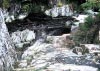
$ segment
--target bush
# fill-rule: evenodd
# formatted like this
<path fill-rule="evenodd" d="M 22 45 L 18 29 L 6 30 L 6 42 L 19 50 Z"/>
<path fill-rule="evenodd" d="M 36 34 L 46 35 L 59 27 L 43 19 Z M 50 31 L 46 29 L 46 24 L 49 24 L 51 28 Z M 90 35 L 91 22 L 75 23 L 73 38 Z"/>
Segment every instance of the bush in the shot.
<path fill-rule="evenodd" d="M 82 4 L 81 6 L 84 10 L 88 10 L 91 9 L 95 11 L 99 11 L 100 7 L 100 2 L 96 2 L 95 0 L 93 1 L 87 1 L 87 2 Z"/>
<path fill-rule="evenodd" d="M 98 27 L 97 29 L 98 25 L 94 23 L 98 22 L 97 21 L 96 19 L 92 18 L 92 16 L 90 16 L 87 18 L 86 19 L 84 24 L 80 24 L 78 31 L 73 35 L 73 39 L 76 44 L 78 44 L 82 43 L 83 44 L 87 44 L 98 43 L 98 38 L 97 40 L 98 32 Z"/>
<path fill-rule="evenodd" d="M 10 5 L 10 1 L 8 0 L 3 0 L 3 7 L 7 9 Z"/>
<path fill-rule="evenodd" d="M 90 16 L 85 19 L 85 23 L 84 24 L 80 24 L 79 28 L 81 31 L 85 31 L 84 32 L 89 30 L 95 22 L 95 20 L 91 17 L 93 16 Z"/>

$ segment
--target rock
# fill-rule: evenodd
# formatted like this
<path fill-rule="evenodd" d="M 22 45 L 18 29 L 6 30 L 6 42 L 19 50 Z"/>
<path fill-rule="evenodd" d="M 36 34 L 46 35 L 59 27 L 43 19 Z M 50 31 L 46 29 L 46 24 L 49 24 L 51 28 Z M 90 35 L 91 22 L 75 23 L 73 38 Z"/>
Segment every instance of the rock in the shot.
<path fill-rule="evenodd" d="M 90 71 L 90 68 L 94 70 L 92 71 L 96 71 L 98 69 L 94 67 L 97 67 L 95 63 L 92 61 L 93 57 L 92 55 L 78 55 L 72 52 L 72 48 L 71 50 L 69 45 L 71 44 L 71 45 L 75 43 L 71 40 L 71 34 L 63 34 L 65 35 L 57 36 L 47 36 L 47 37 L 46 41 L 48 41 L 48 42 L 44 42 L 43 39 L 40 39 L 35 42 L 32 46 L 28 47 L 28 49 L 24 51 L 24 53 L 22 55 L 22 59 L 27 61 L 28 65 L 31 65 L 29 66 L 34 67 L 35 70 L 38 70 L 43 71 L 41 70 L 47 71 L 45 70 L 50 71 L 71 71 L 69 70 L 74 71 Z M 66 46 L 70 48 L 65 48 Z M 83 67 L 84 69 L 84 70 L 82 69 Z M 21 66 L 24 67 L 26 66 Z M 86 70 L 85 68 L 86 66 Z"/>
<path fill-rule="evenodd" d="M 18 43 L 20 44 L 15 44 L 15 48 L 16 47 L 19 49 L 23 48 L 24 43 Z"/>
<path fill-rule="evenodd" d="M 25 47 L 29 46 L 31 41 L 35 39 L 35 35 L 34 31 L 33 31 L 26 29 L 27 30 L 19 31 L 15 32 L 11 34 L 11 38 L 12 38 L 14 45 L 15 43 L 16 48 L 21 49 L 24 47 Z"/>
<path fill-rule="evenodd" d="M 35 39 L 35 35 L 34 31 L 33 31 L 26 29 L 27 30 L 19 31 L 15 32 L 11 34 L 12 39 L 14 43 L 18 43 L 28 41 L 33 41 L 31 40 Z"/>
<path fill-rule="evenodd" d="M 6 9 L 1 9 L 0 7 L 0 71 L 13 71 L 11 70 L 15 67 L 13 66 L 15 62 L 16 60 L 17 62 L 17 58 L 15 49 L 10 36 L 6 25 L 5 22 L 3 11 Z"/>
<path fill-rule="evenodd" d="M 18 16 L 18 19 L 22 19 L 21 20 L 25 18 L 27 15 L 26 14 L 22 14 Z"/>
<path fill-rule="evenodd" d="M 28 65 L 26 60 L 21 60 L 19 65 L 18 66 L 18 67 L 23 68 L 27 67 Z"/>
<path fill-rule="evenodd" d="M 98 13 L 99 12 L 95 12 L 91 10 L 87 10 L 86 13 L 88 13 L 92 15 L 97 15 Z"/>
<path fill-rule="evenodd" d="M 26 41 L 33 41 L 31 40 L 35 39 L 35 35 L 34 31 L 29 31 L 27 36 Z"/>
<path fill-rule="evenodd" d="M 79 24 L 81 24 L 79 22 L 75 22 L 72 24 L 75 24 L 71 26 L 71 33 L 75 33 L 79 28 Z"/>
<path fill-rule="evenodd" d="M 65 24 L 66 27 L 71 26 L 73 22 L 71 21 L 67 21 Z"/>
<path fill-rule="evenodd" d="M 22 32 L 18 31 L 16 32 L 15 32 L 11 34 L 11 38 L 14 44 L 17 44 L 21 42 L 21 37 L 20 39 L 21 33 Z"/>
<path fill-rule="evenodd" d="M 58 63 L 51 65 L 48 67 L 47 66 L 48 70 L 55 71 L 97 71 L 98 69 L 93 67 L 80 65 L 81 66 L 77 65 L 69 64 L 65 65 L 63 64 Z"/>
<path fill-rule="evenodd" d="M 34 66 L 35 69 L 42 69 L 47 67 L 48 66 L 48 62 L 45 60 L 40 60 L 42 59 L 38 60 L 37 59 L 34 63 L 34 60 L 32 61 L 31 66 Z"/>
<path fill-rule="evenodd" d="M 89 53 L 95 53 L 95 52 L 99 53 L 100 51 L 100 45 L 92 44 L 81 44 L 81 47 L 83 45 L 85 49 L 86 47 L 89 51 Z"/>
<path fill-rule="evenodd" d="M 85 19 L 90 15 L 80 15 L 76 16 L 73 16 L 73 19 L 74 17 L 77 21 L 78 19 L 78 22 L 73 22 L 73 24 L 71 26 L 71 33 L 73 33 L 73 34 L 77 32 L 79 28 L 79 24 L 84 24 L 85 23 Z"/>
<path fill-rule="evenodd" d="M 4 71 L 3 63 L 1 59 L 0 62 L 0 71 Z"/>
<path fill-rule="evenodd" d="M 26 58 L 29 54 L 29 56 L 32 55 L 33 56 L 37 53 L 41 52 L 46 51 L 46 48 L 51 47 L 51 44 L 42 43 L 41 40 L 39 40 L 35 42 L 35 44 L 30 47 L 23 53 L 22 58 Z"/>
<path fill-rule="evenodd" d="M 90 15 L 77 15 L 79 16 L 74 16 L 72 17 L 79 21 L 79 23 L 84 23 L 86 18 Z"/>
<path fill-rule="evenodd" d="M 73 46 L 74 44 L 74 43 L 71 39 L 70 34 L 65 34 L 61 36 L 47 36 L 47 41 L 49 41 L 49 43 L 52 43 L 54 47 L 59 47 L 62 48 L 60 47 L 65 48 L 68 46 Z"/>
<path fill-rule="evenodd" d="M 50 16 L 50 13 L 51 9 L 47 10 L 45 12 L 46 15 Z"/>
<path fill-rule="evenodd" d="M 48 65 L 48 63 L 44 63 L 36 65 L 34 67 L 36 70 L 41 69 L 45 69 Z"/>
<path fill-rule="evenodd" d="M 22 49 L 27 47 L 30 46 L 30 42 L 25 42 L 16 44 L 15 43 L 15 47 L 19 49 Z"/>
<path fill-rule="evenodd" d="M 55 6 L 51 9 L 45 11 L 45 14 L 49 16 L 55 17 L 60 16 L 71 16 L 73 13 L 69 6 L 70 5 L 62 5 L 64 6 L 60 7 Z"/>
<path fill-rule="evenodd" d="M 54 6 L 55 7 L 51 9 L 51 13 L 50 11 L 52 17 L 57 17 L 58 15 L 58 8 Z"/>
<path fill-rule="evenodd" d="M 15 19 L 14 15 L 7 15 L 6 20 L 4 21 L 8 22 L 12 22 L 14 19 L 15 21 Z"/>
<path fill-rule="evenodd" d="M 35 35 L 34 31 L 33 31 L 26 29 L 27 30 L 23 30 L 21 33 L 21 37 L 20 35 L 21 39 L 21 41 L 25 42 L 26 41 L 33 41 L 31 40 L 35 39 Z"/>

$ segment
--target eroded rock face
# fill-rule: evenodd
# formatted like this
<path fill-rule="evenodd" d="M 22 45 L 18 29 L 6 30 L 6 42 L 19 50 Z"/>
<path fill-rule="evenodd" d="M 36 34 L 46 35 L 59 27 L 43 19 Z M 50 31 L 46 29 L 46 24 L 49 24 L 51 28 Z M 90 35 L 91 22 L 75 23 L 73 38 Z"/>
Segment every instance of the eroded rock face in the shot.
<path fill-rule="evenodd" d="M 0 71 L 11 71 L 13 69 L 13 65 L 17 57 L 16 58 L 16 53 L 11 39 L 10 38 L 10 34 L 9 36 L 8 30 L 5 23 L 4 18 L 4 16 L 2 12 L 2 9 L 0 9 Z"/>

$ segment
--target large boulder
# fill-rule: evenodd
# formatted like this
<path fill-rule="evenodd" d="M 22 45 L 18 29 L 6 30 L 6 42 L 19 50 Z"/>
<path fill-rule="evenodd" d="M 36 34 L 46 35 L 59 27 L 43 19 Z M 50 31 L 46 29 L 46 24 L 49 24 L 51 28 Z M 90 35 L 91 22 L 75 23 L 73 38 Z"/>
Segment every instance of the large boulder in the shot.
<path fill-rule="evenodd" d="M 48 42 L 53 44 L 54 47 L 61 48 L 71 47 L 75 45 L 76 44 L 72 41 L 74 40 L 71 40 L 71 34 L 64 34 L 61 36 L 47 36 L 47 40 Z"/>
<path fill-rule="evenodd" d="M 35 39 L 35 35 L 34 31 L 33 31 L 26 29 L 27 30 L 19 31 L 15 32 L 11 34 L 11 38 L 12 38 L 14 45 L 15 43 L 16 48 L 23 48 L 25 46 L 29 45 L 31 41 L 33 41 Z"/>
<path fill-rule="evenodd" d="M 73 11 L 71 10 L 69 5 L 62 5 L 64 6 L 60 7 L 55 6 L 51 9 L 45 11 L 45 14 L 49 16 L 55 17 L 60 16 L 72 16 L 73 15 Z"/>

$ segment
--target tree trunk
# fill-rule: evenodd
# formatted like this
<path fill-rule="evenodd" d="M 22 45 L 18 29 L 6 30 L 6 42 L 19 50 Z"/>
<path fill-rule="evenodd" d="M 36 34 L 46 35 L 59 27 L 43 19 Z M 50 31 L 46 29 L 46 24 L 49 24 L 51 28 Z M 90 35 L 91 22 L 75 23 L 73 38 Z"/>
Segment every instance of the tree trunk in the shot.
<path fill-rule="evenodd" d="M 3 13 L 1 8 L 0 10 L 0 71 L 12 71 L 13 65 L 15 61 L 16 57 L 16 53 L 15 52 L 14 47 L 11 41 L 10 36 L 8 32 L 8 30 L 5 23 Z"/>

